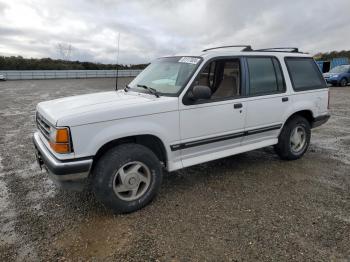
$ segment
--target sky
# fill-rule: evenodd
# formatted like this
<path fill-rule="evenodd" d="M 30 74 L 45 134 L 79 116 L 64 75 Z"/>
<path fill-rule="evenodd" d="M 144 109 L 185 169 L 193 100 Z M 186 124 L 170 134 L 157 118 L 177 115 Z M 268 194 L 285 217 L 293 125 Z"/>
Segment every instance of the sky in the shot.
<path fill-rule="evenodd" d="M 119 64 L 147 63 L 158 57 L 182 53 L 190 54 L 208 47 L 235 44 L 249 44 L 256 48 L 284 46 L 294 46 L 312 54 L 334 50 L 350 50 L 350 0 L 247 0 L 243 1 L 227 0 L 129 0 L 123 1 L 109 0 L 0 0 L 0 55 L 18 55 L 39 58 L 46 57 L 105 63 L 115 63 L 117 58 L 117 39 L 120 34 Z"/>

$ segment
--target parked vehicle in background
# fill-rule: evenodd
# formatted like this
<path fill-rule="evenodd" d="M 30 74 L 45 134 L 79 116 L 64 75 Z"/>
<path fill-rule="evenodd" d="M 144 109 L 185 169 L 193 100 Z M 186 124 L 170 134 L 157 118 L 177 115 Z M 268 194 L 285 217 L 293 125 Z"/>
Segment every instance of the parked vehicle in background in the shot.
<path fill-rule="evenodd" d="M 0 81 L 6 81 L 6 77 L 4 75 L 0 74 Z"/>
<path fill-rule="evenodd" d="M 349 63 L 349 59 L 346 57 L 338 57 L 327 61 L 316 61 L 317 64 L 319 68 L 322 73 L 326 73 L 330 71 L 330 69 L 331 69 L 338 66 L 344 65 L 348 65 Z"/>
<path fill-rule="evenodd" d="M 122 90 L 90 94 L 42 102 L 37 105 L 36 120 L 38 130 L 34 135 L 34 143 L 39 164 L 45 167 L 53 179 L 68 187 L 80 184 L 87 184 L 103 204 L 118 213 L 130 212 L 141 208 L 150 202 L 159 190 L 164 170 L 169 172 L 217 159 L 273 145 L 280 158 L 286 160 L 295 160 L 301 158 L 308 149 L 311 135 L 311 129 L 325 123 L 329 118 L 329 90 L 313 58 L 306 54 L 299 52 L 297 48 L 274 48 L 254 50 L 249 46 L 240 46 L 241 51 L 234 51 L 226 46 L 203 50 L 203 52 L 193 55 L 165 57 L 153 62 L 128 85 Z"/>
<path fill-rule="evenodd" d="M 350 83 L 350 65 L 342 65 L 332 68 L 328 73 L 324 73 L 323 76 L 325 79 L 327 83 L 337 86 L 343 86 L 341 87 L 347 86 L 348 83 Z"/>

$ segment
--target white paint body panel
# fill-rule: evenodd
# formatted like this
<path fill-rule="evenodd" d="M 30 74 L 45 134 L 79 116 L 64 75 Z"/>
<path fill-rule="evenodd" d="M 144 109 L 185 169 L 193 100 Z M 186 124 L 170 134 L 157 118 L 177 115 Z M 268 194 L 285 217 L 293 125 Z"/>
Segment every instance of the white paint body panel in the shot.
<path fill-rule="evenodd" d="M 244 128 L 246 111 L 245 103 L 240 99 L 201 104 L 199 105 L 186 106 L 184 105 L 180 106 L 180 126 L 181 142 L 184 143 L 193 140 L 198 140 L 211 138 L 228 135 L 234 133 L 244 132 Z M 240 145 L 243 138 L 241 137 L 231 139 L 189 148 L 181 150 L 184 166 L 188 166 L 192 162 L 191 158 L 196 159 L 205 158 L 211 154 L 214 160 L 216 154 L 221 151 L 232 149 Z M 234 109 L 234 103 L 242 103 L 243 107 L 240 109 Z"/>
<path fill-rule="evenodd" d="M 170 171 L 224 157 L 272 145 L 277 143 L 280 130 L 272 130 L 267 132 L 234 138 L 172 151 L 171 146 L 198 140 L 214 138 L 279 124 L 283 125 L 292 114 L 301 110 L 308 110 L 312 112 L 313 117 L 327 114 L 328 90 L 324 89 L 300 92 L 294 92 L 284 61 L 285 56 L 309 57 L 307 55 L 301 54 L 258 52 L 232 52 L 224 50 L 209 52 L 201 54 L 203 61 L 184 89 L 178 97 L 163 97 L 157 98 L 153 95 L 143 93 L 118 91 L 104 92 L 65 98 L 39 103 L 37 109 L 50 123 L 56 126 L 66 126 L 70 127 L 74 149 L 74 153 L 65 155 L 51 152 L 59 160 L 94 156 L 99 149 L 105 144 L 116 139 L 138 135 L 154 135 L 162 141 L 166 150 L 167 158 L 167 169 Z M 210 103 L 186 106 L 182 103 L 183 97 L 198 73 L 209 59 L 221 56 L 243 56 L 274 56 L 280 61 L 286 84 L 286 92 L 282 94 L 249 97 Z M 232 108 L 235 103 L 242 103 L 243 107 L 239 109 Z M 282 97 L 288 97 L 288 102 L 282 102 Z"/>

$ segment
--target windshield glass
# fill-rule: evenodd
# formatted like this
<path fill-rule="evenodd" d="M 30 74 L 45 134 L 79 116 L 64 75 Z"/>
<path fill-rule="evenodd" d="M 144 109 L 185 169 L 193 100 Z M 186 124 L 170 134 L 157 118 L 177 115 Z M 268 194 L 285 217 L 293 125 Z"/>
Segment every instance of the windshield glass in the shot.
<path fill-rule="evenodd" d="M 350 66 L 346 65 L 341 65 L 343 66 L 338 66 L 333 68 L 328 72 L 332 73 L 343 73 L 347 72 L 350 68 Z"/>
<path fill-rule="evenodd" d="M 137 86 L 143 85 L 155 89 L 159 94 L 168 95 L 174 95 L 178 93 L 184 86 L 192 75 L 200 63 L 202 58 L 194 57 L 168 57 L 166 58 L 161 58 L 153 62 L 142 71 L 128 86 L 132 89 L 136 89 L 141 92 L 145 92 L 145 89 Z"/>

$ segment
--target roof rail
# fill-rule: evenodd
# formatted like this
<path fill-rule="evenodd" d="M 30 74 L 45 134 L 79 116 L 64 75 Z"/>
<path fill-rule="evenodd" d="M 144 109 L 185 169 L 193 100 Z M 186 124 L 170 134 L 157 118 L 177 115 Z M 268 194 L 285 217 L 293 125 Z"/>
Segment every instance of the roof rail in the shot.
<path fill-rule="evenodd" d="M 240 51 L 253 51 L 252 47 L 249 45 L 232 45 L 228 46 L 223 46 L 208 48 L 201 51 L 204 52 L 211 50 L 225 48 L 238 47 L 242 47 L 244 48 Z"/>
<path fill-rule="evenodd" d="M 298 48 L 294 47 L 278 47 L 274 48 L 271 48 L 257 49 L 253 51 L 260 52 L 287 52 L 296 53 L 300 53 Z M 290 51 L 287 51 L 288 50 Z"/>

